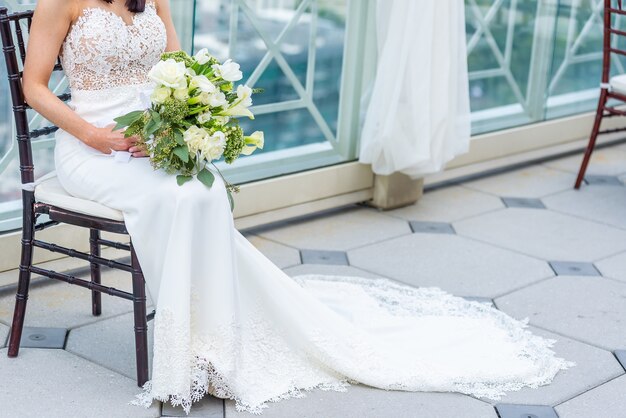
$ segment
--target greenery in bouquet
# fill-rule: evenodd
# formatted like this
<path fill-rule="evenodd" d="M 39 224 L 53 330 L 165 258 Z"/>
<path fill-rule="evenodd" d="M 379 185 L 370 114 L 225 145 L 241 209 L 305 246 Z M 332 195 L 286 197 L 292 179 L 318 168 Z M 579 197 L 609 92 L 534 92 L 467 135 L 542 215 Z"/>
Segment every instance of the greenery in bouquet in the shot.
<path fill-rule="evenodd" d="M 193 57 L 182 51 L 164 53 L 160 61 L 149 71 L 149 78 L 156 83 L 146 110 L 132 112 L 115 119 L 117 123 L 116 129 L 125 129 L 125 137 L 136 136 L 140 138 L 139 143 L 146 148 L 153 167 L 176 175 L 177 181 L 181 186 L 195 177 L 210 189 L 214 181 L 214 175 L 206 166 L 210 164 L 221 174 L 214 162 L 223 157 L 226 163 L 231 164 L 241 155 L 249 155 L 265 144 L 263 132 L 258 131 L 246 136 L 239 124 L 237 117 L 255 118 L 249 108 L 252 104 L 252 94 L 258 92 L 245 85 L 234 86 L 243 77 L 238 64 L 229 59 L 222 64 L 204 48 Z M 224 180 L 232 209 L 233 203 L 232 192 L 237 192 L 238 188 Z"/>

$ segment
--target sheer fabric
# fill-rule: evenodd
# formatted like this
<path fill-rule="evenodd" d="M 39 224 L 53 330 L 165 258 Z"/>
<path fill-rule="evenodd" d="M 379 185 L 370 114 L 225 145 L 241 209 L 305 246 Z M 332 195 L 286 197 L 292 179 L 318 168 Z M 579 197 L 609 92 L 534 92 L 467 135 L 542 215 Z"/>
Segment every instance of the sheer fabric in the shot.
<path fill-rule="evenodd" d="M 378 41 L 378 59 L 377 72 L 361 136 L 360 162 L 370 164 L 375 174 L 386 175 L 399 171 L 415 179 L 442 170 L 447 162 L 468 150 L 470 135 L 470 115 L 465 37 L 465 25 L 464 4 L 462 0 L 444 1 L 378 0 L 376 17 Z"/>
<path fill-rule="evenodd" d="M 211 190 L 195 180 L 179 188 L 174 177 L 152 169 L 146 158 L 131 159 L 130 163 L 120 163 L 93 149 L 66 132 L 58 130 L 55 156 L 58 178 L 69 193 L 122 211 L 156 308 L 152 377 L 134 403 L 147 406 L 156 399 L 183 406 L 188 413 L 193 403 L 207 394 L 234 399 L 238 409 L 260 414 L 267 402 L 301 396 L 309 389 L 345 390 L 349 384 L 358 382 L 383 389 L 417 391 L 454 391 L 497 399 L 507 391 L 549 383 L 556 373 L 570 364 L 550 351 L 551 341 L 530 334 L 523 324 L 488 306 L 458 298 L 434 288 L 416 289 L 383 279 L 368 280 L 351 277 L 310 275 L 290 278 L 262 254 L 235 229 L 223 181 L 218 175 Z M 133 32 L 108 13 L 92 10 L 71 31 L 65 44 L 64 61 L 73 91 L 71 107 L 87 121 L 104 127 L 120 114 L 141 108 L 140 95 L 149 89 L 144 72 L 158 60 L 157 44 L 163 50 L 166 36 L 152 6 L 142 15 L 136 16 Z M 104 62 L 110 66 L 88 72 L 81 68 Z M 135 43 L 134 37 L 151 38 L 154 44 Z M 99 29 L 104 22 L 111 24 L 106 31 Z"/>

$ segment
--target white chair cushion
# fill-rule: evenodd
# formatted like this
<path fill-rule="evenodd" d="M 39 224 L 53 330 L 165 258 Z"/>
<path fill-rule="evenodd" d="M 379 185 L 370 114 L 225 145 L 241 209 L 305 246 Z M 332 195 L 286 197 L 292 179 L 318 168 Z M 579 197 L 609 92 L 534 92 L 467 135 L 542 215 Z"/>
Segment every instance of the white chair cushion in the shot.
<path fill-rule="evenodd" d="M 615 91 L 619 93 L 626 94 L 626 74 L 621 75 L 615 76 L 611 78 L 609 83 L 613 91 Z"/>
<path fill-rule="evenodd" d="M 112 209 L 101 204 L 90 200 L 86 200 L 72 196 L 64 189 L 56 176 L 44 180 L 35 186 L 35 201 L 48 204 L 61 208 L 79 213 L 108 219 L 118 221 L 124 221 L 122 212 Z"/>

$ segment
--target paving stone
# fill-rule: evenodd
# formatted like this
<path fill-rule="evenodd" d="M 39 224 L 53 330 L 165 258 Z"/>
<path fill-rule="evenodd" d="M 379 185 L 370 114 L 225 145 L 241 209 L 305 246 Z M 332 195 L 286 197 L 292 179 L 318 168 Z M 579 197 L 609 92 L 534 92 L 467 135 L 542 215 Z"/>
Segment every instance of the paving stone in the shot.
<path fill-rule="evenodd" d="M 557 275 L 582 276 L 600 276 L 600 272 L 596 269 L 593 263 L 576 262 L 560 261 L 551 261 L 549 263 L 552 268 Z"/>
<path fill-rule="evenodd" d="M 574 174 L 552 169 L 540 165 L 536 165 L 521 169 L 464 183 L 464 186 L 477 190 L 499 196 L 515 196 L 527 198 L 540 198 L 561 191 L 567 190 L 572 188 L 575 180 Z"/>
<path fill-rule="evenodd" d="M 459 220 L 468 217 L 503 208 L 504 206 L 501 201 L 497 197 L 463 187 L 459 186 L 451 186 L 440 189 L 426 192 L 415 204 L 394 210 L 386 211 L 385 214 L 402 218 L 408 220 L 443 222 L 450 222 Z"/>
<path fill-rule="evenodd" d="M 0 323 L 0 348 L 2 348 L 6 346 L 10 328 L 9 327 L 5 325 Z"/>
<path fill-rule="evenodd" d="M 551 406 L 543 405 L 527 405 L 505 404 L 497 404 L 496 408 L 499 418 L 559 418 L 555 411 Z"/>
<path fill-rule="evenodd" d="M 552 349 L 558 357 L 574 362 L 575 366 L 558 372 L 554 379 L 550 384 L 536 388 L 525 388 L 518 391 L 508 392 L 499 402 L 483 399 L 488 402 L 493 403 L 536 405 L 556 405 L 599 385 L 624 373 L 622 369 L 611 352 L 531 326 L 528 330 L 540 337 L 556 340 Z"/>
<path fill-rule="evenodd" d="M 626 414 L 626 376 L 621 376 L 559 405 L 555 408 L 558 414 L 559 418 L 588 418 L 592 417 L 605 418 L 624 418 Z"/>
<path fill-rule="evenodd" d="M 624 281 L 626 281 L 626 252 L 601 260 L 594 263 L 603 276 Z"/>
<path fill-rule="evenodd" d="M 285 269 L 283 271 L 292 277 L 298 275 L 317 274 L 324 275 L 347 276 L 353 276 L 365 278 L 380 278 L 381 275 L 372 273 L 356 268 L 352 266 L 340 265 L 307 264 L 306 264 L 299 265 Z"/>
<path fill-rule="evenodd" d="M 626 151 L 614 146 L 609 148 L 596 149 L 593 153 L 585 175 L 618 175 L 626 172 Z M 580 154 L 548 162 L 543 165 L 545 166 L 577 174 L 583 158 L 582 151 Z"/>
<path fill-rule="evenodd" d="M 450 223 L 437 222 L 415 221 L 411 221 L 410 224 L 411 230 L 415 233 L 426 233 L 449 234 L 455 234 L 454 229 Z"/>
<path fill-rule="evenodd" d="M 343 251 L 310 250 L 300 250 L 303 265 L 304 264 L 320 264 L 343 265 L 349 265 L 346 253 Z"/>
<path fill-rule="evenodd" d="M 472 296 L 493 297 L 554 275 L 547 263 L 516 253 L 455 235 L 437 234 L 412 234 L 347 252 L 351 265 L 415 286 L 435 286 L 459 296 Z"/>
<path fill-rule="evenodd" d="M 33 285 L 30 289 L 25 321 L 25 326 L 71 328 L 90 323 L 119 314 L 132 311 L 132 302 L 127 300 L 102 294 L 102 316 L 94 317 L 91 313 L 91 291 L 80 287 L 53 280 L 43 280 Z M 102 276 L 102 283 L 107 286 L 112 286 L 127 291 L 132 291 L 132 286 L 130 274 L 126 272 L 103 269 Z M 7 324 L 11 322 L 13 314 L 15 295 L 15 288 L 9 287 L 0 292 L 0 320 Z M 85 274 L 82 278 L 88 278 Z"/>
<path fill-rule="evenodd" d="M 191 417 L 214 418 L 224 418 L 224 400 L 216 398 L 207 394 L 202 400 L 193 404 L 189 415 L 187 415 L 181 406 L 174 407 L 169 403 L 163 404 L 162 411 L 162 417 Z"/>
<path fill-rule="evenodd" d="M 556 213 L 549 210 L 511 209 L 493 212 L 454 223 L 457 234 L 470 237 L 546 260 L 575 260 L 583 262 L 590 262 L 626 249 L 626 231 L 620 230 L 604 225 L 563 214 Z"/>
<path fill-rule="evenodd" d="M 502 200 L 507 208 L 517 208 L 540 209 L 545 209 L 545 206 L 540 199 L 529 198 L 511 197 L 503 197 Z"/>
<path fill-rule="evenodd" d="M 27 348 L 58 349 L 63 349 L 67 333 L 67 329 L 61 328 L 24 327 L 22 333 L 20 341 L 20 348 Z"/>
<path fill-rule="evenodd" d="M 623 348 L 626 334 L 626 302 L 626 284 L 600 277 L 568 276 L 559 276 L 532 285 L 495 300 L 496 304 L 500 310 L 520 319 L 528 317 L 532 324 L 584 342 L 610 350 Z"/>
<path fill-rule="evenodd" d="M 263 411 L 263 417 L 272 418 L 283 418 L 292 417 L 305 418 L 334 417 L 349 418 L 378 418 L 383 417 L 406 418 L 424 417 L 449 418 L 497 418 L 494 408 L 488 404 L 472 398 L 458 394 L 448 393 L 430 393 L 391 391 L 385 391 L 359 385 L 350 387 L 347 392 L 322 391 L 318 390 L 309 393 L 303 398 L 290 399 L 268 404 L 268 408 Z M 252 417 L 256 415 L 236 411 L 233 401 L 226 401 L 225 418 Z"/>
<path fill-rule="evenodd" d="M 8 417 L 41 417 L 52 418 L 83 417 L 98 417 L 102 416 L 119 418 L 134 417 L 160 417 L 160 405 L 156 403 L 148 409 L 128 404 L 140 390 L 134 381 L 62 350 L 23 349 L 17 358 L 7 358 L 5 348 L 0 353 L 0 366 L 3 388 L 0 394 L 1 415 Z"/>
<path fill-rule="evenodd" d="M 545 198 L 544 202 L 549 209 L 556 211 L 573 215 L 600 223 L 611 225 L 626 229 L 626 187 L 615 187 L 590 186 L 577 190 L 572 190 Z"/>
<path fill-rule="evenodd" d="M 615 350 L 614 354 L 617 359 L 625 371 L 626 369 L 626 350 Z"/>
<path fill-rule="evenodd" d="M 245 234 L 245 237 L 260 251 L 275 264 L 280 268 L 284 268 L 300 264 L 300 255 L 297 249 L 292 248 L 263 238 L 255 235 Z"/>
<path fill-rule="evenodd" d="M 619 178 L 620 177 L 615 176 L 593 175 L 587 175 L 585 178 L 585 182 L 589 185 L 595 185 L 618 186 L 622 186 L 624 185 Z"/>
<path fill-rule="evenodd" d="M 290 221 L 278 227 L 262 230 L 255 234 L 301 249 L 344 250 L 380 241 L 401 235 L 411 233 L 408 223 L 404 221 L 378 212 L 374 209 L 368 208 L 353 207 L 325 217 L 317 217 L 301 220 Z"/>
<path fill-rule="evenodd" d="M 71 330 L 67 339 L 66 350 L 77 355 L 132 379 L 136 379 L 136 363 L 134 337 L 134 327 L 133 314 L 130 313 L 100 321 Z M 148 326 L 148 357 L 151 371 L 154 321 L 149 321 Z"/>

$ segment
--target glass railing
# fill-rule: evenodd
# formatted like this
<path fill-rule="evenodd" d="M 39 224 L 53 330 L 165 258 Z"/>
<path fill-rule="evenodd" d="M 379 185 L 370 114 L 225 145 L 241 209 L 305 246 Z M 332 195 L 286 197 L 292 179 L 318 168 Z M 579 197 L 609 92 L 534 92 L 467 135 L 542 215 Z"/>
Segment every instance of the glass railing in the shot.
<path fill-rule="evenodd" d="M 207 48 L 221 59 L 231 57 L 240 62 L 248 84 L 265 90 L 256 100 L 253 110 L 258 116 L 244 128 L 266 131 L 266 148 L 256 155 L 240 159 L 234 167 L 224 167 L 231 182 L 248 182 L 356 159 L 364 74 L 372 70 L 371 52 L 373 27 L 374 0 L 171 0 L 175 22 L 184 48 L 190 51 Z M 473 134 L 479 134 L 589 111 L 595 108 L 600 78 L 602 33 L 602 0 L 465 0 Z M 19 176 L 5 68 L 0 64 L 0 231 L 19 227 L 20 191 Z M 38 176 L 53 169 L 52 154 L 53 140 L 49 139 L 37 142 L 35 155 Z M 26 0 L 3 0 L 11 10 L 31 8 L 35 2 Z M 615 73 L 623 73 L 625 62 L 615 60 Z M 64 80 L 54 80 L 54 88 L 65 88 Z"/>

